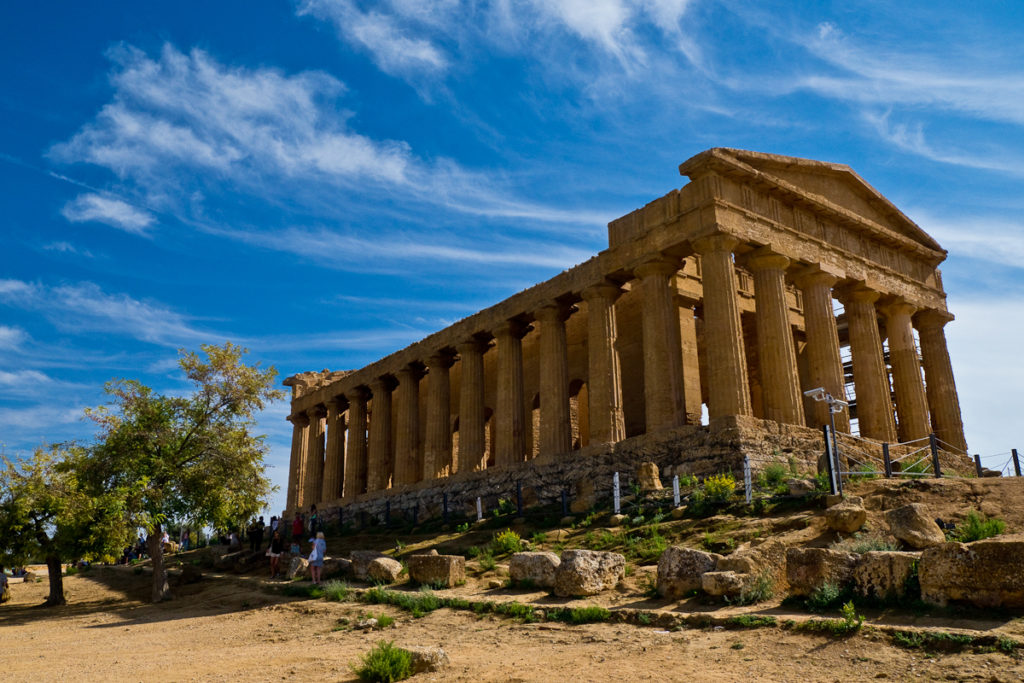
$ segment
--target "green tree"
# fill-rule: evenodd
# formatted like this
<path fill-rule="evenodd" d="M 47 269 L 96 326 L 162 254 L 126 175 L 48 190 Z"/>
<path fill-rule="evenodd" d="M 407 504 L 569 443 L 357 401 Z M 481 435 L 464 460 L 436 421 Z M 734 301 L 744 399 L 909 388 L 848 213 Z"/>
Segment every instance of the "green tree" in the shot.
<path fill-rule="evenodd" d="M 37 449 L 29 460 L 15 461 L 4 457 L 0 471 L 0 560 L 4 564 L 23 564 L 41 560 L 46 563 L 49 575 L 49 593 L 45 606 L 64 605 L 62 563 L 80 560 L 112 559 L 129 541 L 123 497 L 119 491 L 98 491 L 89 489 L 79 477 L 86 451 L 78 446 L 55 445 Z"/>
<path fill-rule="evenodd" d="M 276 369 L 244 364 L 246 350 L 227 341 L 223 346 L 202 345 L 203 355 L 182 351 L 179 365 L 195 390 L 187 396 L 160 395 L 137 381 L 121 379 L 110 382 L 105 389 L 112 398 L 108 405 L 86 412 L 101 427 L 97 442 L 90 450 L 83 476 L 103 491 L 121 491 L 130 528 L 143 527 L 147 532 L 147 547 L 152 560 L 154 580 L 152 598 L 155 603 L 169 596 L 161 539 L 166 521 L 188 519 L 196 526 L 209 525 L 222 528 L 253 515 L 266 505 L 273 490 L 265 473 L 263 459 L 266 449 L 263 436 L 251 435 L 256 415 L 268 401 L 283 398 L 284 392 L 274 388 Z"/>

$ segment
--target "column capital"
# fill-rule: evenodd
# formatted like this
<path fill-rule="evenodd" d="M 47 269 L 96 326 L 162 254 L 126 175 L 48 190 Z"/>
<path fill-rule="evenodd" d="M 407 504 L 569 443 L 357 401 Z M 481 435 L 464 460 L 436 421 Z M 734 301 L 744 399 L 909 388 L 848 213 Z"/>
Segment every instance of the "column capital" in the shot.
<path fill-rule="evenodd" d="M 492 331 L 495 337 L 513 337 L 521 339 L 530 331 L 531 327 L 527 324 L 515 319 L 511 319 L 500 322 L 492 327 Z"/>
<path fill-rule="evenodd" d="M 473 353 L 485 353 L 489 343 L 476 337 L 472 337 L 455 345 L 456 346 L 456 350 L 460 356 L 462 356 Z"/>
<path fill-rule="evenodd" d="M 341 413 L 348 405 L 348 401 L 345 396 L 342 394 L 324 401 L 329 413 L 333 410 Z"/>
<path fill-rule="evenodd" d="M 348 400 L 350 404 L 360 400 L 365 401 L 368 397 L 368 391 L 366 387 L 360 385 L 347 390 L 342 395 Z"/>
<path fill-rule="evenodd" d="M 735 237 L 725 233 L 718 233 L 708 236 L 699 238 L 691 242 L 694 251 L 701 255 L 712 252 L 721 251 L 731 251 L 741 242 Z"/>
<path fill-rule="evenodd" d="M 762 270 L 785 270 L 791 262 L 789 258 L 766 247 L 762 247 L 748 254 L 746 264 L 750 269 L 755 271 Z"/>
<path fill-rule="evenodd" d="M 572 311 L 572 307 L 556 302 L 552 302 L 537 309 L 534 313 L 534 318 L 542 323 L 548 323 L 564 321 L 568 318 Z"/>
<path fill-rule="evenodd" d="M 602 299 L 608 301 L 609 303 L 613 302 L 621 296 L 622 291 L 619 286 L 607 281 L 602 281 L 589 286 L 582 290 L 581 295 L 584 300 L 588 302 L 598 299 Z"/>
<path fill-rule="evenodd" d="M 917 307 L 901 298 L 894 298 L 883 303 L 879 308 L 887 318 L 899 315 L 913 316 L 918 309 Z"/>
<path fill-rule="evenodd" d="M 296 413 L 286 417 L 286 420 L 290 421 L 294 425 L 300 427 L 305 427 L 309 425 L 309 418 L 306 413 Z"/>
<path fill-rule="evenodd" d="M 913 316 L 913 321 L 916 327 L 920 330 L 940 330 L 948 323 L 954 320 L 954 316 L 947 311 L 935 309 L 921 309 Z"/>
<path fill-rule="evenodd" d="M 310 420 L 322 418 L 326 416 L 326 407 L 318 404 L 318 405 L 312 407 L 307 410 L 306 413 Z"/>
<path fill-rule="evenodd" d="M 669 257 L 660 254 L 650 258 L 634 268 L 634 275 L 642 279 L 652 275 L 672 276 L 681 268 L 681 260 L 677 258 Z"/>
<path fill-rule="evenodd" d="M 688 309 L 692 309 L 702 302 L 700 298 L 680 293 L 678 291 L 673 294 L 673 298 L 677 305 Z"/>
<path fill-rule="evenodd" d="M 873 304 L 880 298 L 881 294 L 877 291 L 870 288 L 860 283 L 852 285 L 836 290 L 836 295 L 844 304 L 848 302 L 853 302 Z"/>
<path fill-rule="evenodd" d="M 390 375 L 382 375 L 370 380 L 369 387 L 372 394 L 376 394 L 380 392 L 391 392 L 395 387 L 396 383 L 395 378 Z"/>
<path fill-rule="evenodd" d="M 422 379 L 423 374 L 421 368 L 413 365 L 405 365 L 394 372 L 399 384 L 410 381 Z"/>
<path fill-rule="evenodd" d="M 802 289 L 812 286 L 819 285 L 831 288 L 840 279 L 835 275 L 822 269 L 820 265 L 814 264 L 797 269 L 792 275 L 792 279 L 797 286 Z"/>
<path fill-rule="evenodd" d="M 428 370 L 428 371 L 435 368 L 450 368 L 454 362 L 454 355 L 448 350 L 440 350 L 428 356 L 424 362 Z"/>

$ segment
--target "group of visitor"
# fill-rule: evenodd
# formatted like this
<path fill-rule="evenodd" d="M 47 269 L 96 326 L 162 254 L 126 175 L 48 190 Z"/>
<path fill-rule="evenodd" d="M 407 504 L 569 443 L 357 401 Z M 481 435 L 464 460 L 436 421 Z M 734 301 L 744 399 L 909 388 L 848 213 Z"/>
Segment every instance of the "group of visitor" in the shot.
<path fill-rule="evenodd" d="M 309 542 L 311 546 L 308 558 L 310 574 L 314 584 L 320 585 L 322 581 L 322 571 L 326 554 L 326 542 L 321 519 L 315 505 L 311 505 L 308 516 L 298 511 L 292 520 L 288 550 L 290 557 L 298 557 L 302 555 L 301 539 L 308 531 L 310 535 Z M 280 521 L 276 516 L 271 518 L 271 538 L 266 554 L 270 559 L 270 579 L 276 579 L 281 577 L 280 559 L 285 550 L 285 539 Z M 252 525 L 251 529 L 258 529 L 263 517 Z M 258 544 L 254 547 L 259 548 Z"/>

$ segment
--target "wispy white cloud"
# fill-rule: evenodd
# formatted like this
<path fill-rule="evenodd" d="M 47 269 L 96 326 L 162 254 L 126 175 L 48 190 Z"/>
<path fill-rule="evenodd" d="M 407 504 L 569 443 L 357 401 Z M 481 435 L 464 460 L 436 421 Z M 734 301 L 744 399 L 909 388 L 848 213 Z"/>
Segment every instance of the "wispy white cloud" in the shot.
<path fill-rule="evenodd" d="M 1018 269 L 1024 268 L 1024 221 L 1013 222 L 1006 219 L 983 216 L 953 218 L 938 216 L 927 209 L 908 208 L 908 212 L 923 229 L 937 240 L 951 255 L 973 259 Z"/>
<path fill-rule="evenodd" d="M 88 282 L 53 286 L 10 279 L 0 281 L 0 303 L 39 312 L 59 329 L 72 332 L 102 332 L 127 336 L 142 341 L 168 346 L 177 346 L 209 341 L 223 335 L 194 326 L 190 318 L 158 302 L 140 300 L 126 294 L 105 292 L 95 283 Z"/>
<path fill-rule="evenodd" d="M 74 254 L 78 254 L 89 258 L 93 257 L 92 251 L 86 249 L 82 249 L 66 241 L 59 241 L 43 245 L 42 248 L 47 251 L 53 251 L 61 253 Z"/>
<path fill-rule="evenodd" d="M 20 328 L 11 326 L 0 325 L 0 349 L 11 351 L 20 350 L 29 339 L 28 334 Z"/>
<path fill-rule="evenodd" d="M 64 206 L 60 213 L 70 222 L 100 222 L 133 234 L 144 236 L 148 234 L 147 230 L 154 222 L 154 218 L 149 212 L 140 209 L 120 199 L 91 193 L 79 196 Z"/>

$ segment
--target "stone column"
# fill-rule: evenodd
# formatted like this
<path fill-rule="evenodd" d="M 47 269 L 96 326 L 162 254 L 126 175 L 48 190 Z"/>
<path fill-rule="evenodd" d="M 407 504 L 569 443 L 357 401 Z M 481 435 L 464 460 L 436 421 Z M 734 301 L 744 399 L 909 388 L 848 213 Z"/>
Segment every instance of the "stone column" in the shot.
<path fill-rule="evenodd" d="M 837 280 L 835 276 L 814 267 L 805 270 L 796 276 L 796 282 L 802 293 L 807 346 L 805 350 L 810 385 L 806 389 L 822 387 L 835 398 L 845 400 L 844 379 L 837 328 L 832 303 L 831 288 Z M 810 423 L 816 427 L 830 423 L 829 406 L 823 401 L 815 401 Z M 834 415 L 836 429 L 841 432 L 850 433 L 849 410 L 844 410 Z"/>
<path fill-rule="evenodd" d="M 345 394 L 349 404 L 349 423 L 345 464 L 345 470 L 343 478 L 343 498 L 350 501 L 367 490 L 367 393 L 363 387 L 356 387 Z"/>
<path fill-rule="evenodd" d="M 344 473 L 344 458 L 345 430 L 344 403 L 340 396 L 327 401 L 327 436 L 323 483 L 322 489 L 319 500 L 326 502 L 334 501 L 342 496 L 342 481 Z"/>
<path fill-rule="evenodd" d="M 388 377 L 378 377 L 369 384 L 372 396 L 368 450 L 367 492 L 383 490 L 389 488 L 393 472 L 392 429 L 392 393 L 393 383 Z"/>
<path fill-rule="evenodd" d="M 739 242 L 730 235 L 720 234 L 698 239 L 693 244 L 693 248 L 701 255 L 705 341 L 708 373 L 708 410 L 710 419 L 733 415 L 751 415 L 751 406 L 743 336 L 737 300 L 737 280 L 731 251 Z"/>
<path fill-rule="evenodd" d="M 883 307 L 882 311 L 886 316 L 886 328 L 888 333 L 890 360 L 896 404 L 898 433 L 902 442 L 927 437 L 931 428 L 927 402 L 916 345 L 914 341 L 911 317 L 917 308 L 902 300 L 897 300 Z"/>
<path fill-rule="evenodd" d="M 306 506 L 320 501 L 324 469 L 324 420 L 327 411 L 321 406 L 316 406 L 306 411 L 309 419 L 309 434 L 307 448 L 305 490 Z"/>
<path fill-rule="evenodd" d="M 288 511 L 293 511 L 302 507 L 305 503 L 304 496 L 303 480 L 305 455 L 307 451 L 309 419 L 304 413 L 297 413 L 286 418 L 293 424 L 293 436 L 290 460 L 290 467 L 286 506 Z"/>
<path fill-rule="evenodd" d="M 621 293 L 619 288 L 609 283 L 600 283 L 584 290 L 582 294 L 587 306 L 588 332 L 588 386 L 590 443 L 614 443 L 625 439 L 619 355 L 616 347 L 617 327 L 614 303 Z"/>
<path fill-rule="evenodd" d="M 419 384 L 420 376 L 418 370 L 407 366 L 397 371 L 398 385 L 395 393 L 397 420 L 395 435 L 394 486 L 410 484 L 420 480 L 422 469 L 420 457 L 419 402 Z"/>
<path fill-rule="evenodd" d="M 672 278 L 679 269 L 678 259 L 658 258 L 647 262 L 634 269 L 634 273 L 640 280 L 640 289 L 642 301 L 642 321 L 644 378 L 645 424 L 648 433 L 681 425 L 685 420 L 679 317 L 672 298 Z"/>
<path fill-rule="evenodd" d="M 768 419 L 787 424 L 804 425 L 803 400 L 796 363 L 795 349 L 786 296 L 785 273 L 790 261 L 787 257 L 763 248 L 754 252 L 746 262 L 753 273 L 755 289 L 755 316 L 764 416 Z"/>
<path fill-rule="evenodd" d="M 702 394 L 695 308 L 699 301 L 677 293 L 673 298 L 678 310 L 683 387 L 683 402 L 686 424 L 700 425 L 702 413 Z"/>
<path fill-rule="evenodd" d="M 929 309 L 919 312 L 914 319 L 919 333 L 923 367 L 925 374 L 927 399 L 931 414 L 932 428 L 937 437 L 956 449 L 966 453 L 967 447 L 964 435 L 961 413 L 944 330 L 944 326 L 953 319 L 952 315 L 944 311 Z"/>
<path fill-rule="evenodd" d="M 429 480 L 455 473 L 455 464 L 452 459 L 450 376 L 449 369 L 452 364 L 452 357 L 446 353 L 438 353 L 430 356 L 426 362 L 427 370 L 426 431 L 425 437 L 422 479 Z"/>
<path fill-rule="evenodd" d="M 568 386 L 569 382 L 568 357 L 565 324 L 567 311 L 564 306 L 553 304 L 541 308 L 535 313 L 540 326 L 539 361 L 540 410 L 540 453 L 549 455 L 569 452 L 572 447 Z"/>
<path fill-rule="evenodd" d="M 845 308 L 848 324 L 856 397 L 856 403 L 860 436 L 887 442 L 896 442 L 896 436 L 888 376 L 885 366 L 875 304 L 879 296 L 877 292 L 861 287 L 843 291 L 841 298 Z"/>
<path fill-rule="evenodd" d="M 508 321 L 495 328 L 494 333 L 497 343 L 497 395 L 495 411 L 495 463 L 497 467 L 509 466 L 523 461 L 525 456 L 525 413 L 522 353 L 522 338 L 526 332 L 526 327 L 515 321 Z"/>
<path fill-rule="evenodd" d="M 484 467 L 485 443 L 485 410 L 483 353 L 486 347 L 483 342 L 473 339 L 456 346 L 461 362 L 461 378 L 459 412 L 459 455 L 458 472 L 478 471 Z"/>

